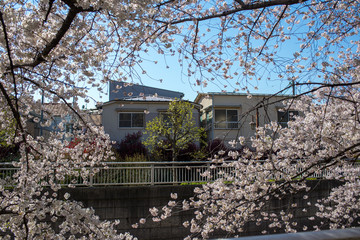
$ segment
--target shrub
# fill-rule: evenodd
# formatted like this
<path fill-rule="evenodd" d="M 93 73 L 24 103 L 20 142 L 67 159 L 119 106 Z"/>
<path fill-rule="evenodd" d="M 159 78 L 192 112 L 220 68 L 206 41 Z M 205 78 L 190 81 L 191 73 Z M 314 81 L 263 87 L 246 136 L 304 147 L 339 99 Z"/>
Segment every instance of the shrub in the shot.
<path fill-rule="evenodd" d="M 146 159 L 147 155 L 147 150 L 145 146 L 143 145 L 141 141 L 142 134 L 139 130 L 139 132 L 126 134 L 125 138 L 118 143 L 114 144 L 113 149 L 117 156 L 117 158 L 120 158 L 123 162 L 126 158 L 127 157 L 131 157 L 135 155 L 143 155 Z"/>
<path fill-rule="evenodd" d="M 19 152 L 19 146 L 17 145 L 0 145 L 0 162 L 6 162 L 17 161 L 19 158 L 20 157 Z"/>
<path fill-rule="evenodd" d="M 229 150 L 229 148 L 225 146 L 224 142 L 222 140 L 218 139 L 214 139 L 208 143 L 207 152 L 208 150 L 208 157 L 213 158 L 213 156 L 218 154 L 219 151 L 225 151 L 226 154 Z"/>
<path fill-rule="evenodd" d="M 189 143 L 186 148 L 180 150 L 178 156 L 177 161 L 181 162 L 190 161 L 202 160 L 206 159 L 206 157 L 202 150 L 194 143 Z M 154 150 L 152 156 L 151 154 L 151 158 L 155 161 L 160 161 L 171 162 L 172 160 L 172 154 L 170 150 L 168 150 L 159 147 Z"/>
<path fill-rule="evenodd" d="M 120 159 L 125 162 L 146 162 L 148 160 L 147 156 L 141 153 L 136 153 L 132 155 L 126 155 L 124 158 Z"/>
<path fill-rule="evenodd" d="M 190 143 L 186 148 L 180 151 L 178 159 L 180 160 L 178 161 L 190 161 L 205 160 L 206 158 L 206 153 L 205 155 L 203 149 L 200 149 L 199 146 L 194 143 Z"/>

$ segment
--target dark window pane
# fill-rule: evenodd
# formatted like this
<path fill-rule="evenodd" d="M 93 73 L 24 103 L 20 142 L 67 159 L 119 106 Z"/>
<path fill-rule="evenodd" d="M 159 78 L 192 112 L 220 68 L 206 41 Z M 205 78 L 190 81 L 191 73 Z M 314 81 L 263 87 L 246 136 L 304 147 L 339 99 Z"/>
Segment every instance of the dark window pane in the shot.
<path fill-rule="evenodd" d="M 287 122 L 295 120 L 295 116 L 298 116 L 299 114 L 299 112 L 297 111 L 290 110 L 288 111 L 279 111 L 277 112 L 278 116 L 278 121 L 281 126 L 286 127 L 288 126 Z"/>
<path fill-rule="evenodd" d="M 131 113 L 120 113 L 120 121 L 131 121 Z"/>
<path fill-rule="evenodd" d="M 278 111 L 278 122 L 287 122 L 289 121 L 288 116 L 288 112 L 286 111 Z"/>
<path fill-rule="evenodd" d="M 218 122 L 225 122 L 226 120 L 226 110 L 215 110 L 215 121 Z"/>
<path fill-rule="evenodd" d="M 167 113 L 161 113 L 160 116 L 162 121 L 166 126 L 171 127 L 172 125 L 171 119 L 171 115 Z"/>
<path fill-rule="evenodd" d="M 215 123 L 215 128 L 227 128 L 227 126 L 226 122 L 219 122 Z"/>
<path fill-rule="evenodd" d="M 236 122 L 230 122 L 227 124 L 227 128 L 238 128 L 238 123 Z"/>
<path fill-rule="evenodd" d="M 232 122 L 236 122 L 238 121 L 238 117 L 237 110 L 227 110 L 227 121 Z"/>
<path fill-rule="evenodd" d="M 132 127 L 143 127 L 144 125 L 144 114 L 142 113 L 133 113 L 132 116 Z"/>
<path fill-rule="evenodd" d="M 119 116 L 119 127 L 131 127 L 131 113 L 120 113 Z"/>
<path fill-rule="evenodd" d="M 298 116 L 299 115 L 298 111 L 289 111 L 289 116 L 288 117 L 289 121 L 291 121 L 295 120 L 295 116 Z"/>

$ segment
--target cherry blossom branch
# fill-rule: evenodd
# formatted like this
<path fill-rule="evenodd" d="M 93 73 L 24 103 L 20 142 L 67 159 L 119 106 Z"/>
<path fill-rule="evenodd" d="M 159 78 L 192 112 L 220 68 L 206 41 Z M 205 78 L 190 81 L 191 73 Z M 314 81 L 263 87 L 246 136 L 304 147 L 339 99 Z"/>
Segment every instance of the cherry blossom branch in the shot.
<path fill-rule="evenodd" d="M 210 15 L 204 17 L 200 17 L 196 18 L 197 21 L 202 22 L 200 21 L 205 21 L 211 19 L 223 17 L 236 13 L 243 11 L 260 9 L 265 8 L 282 5 L 292 5 L 306 2 L 309 0 L 274 0 L 270 1 L 262 2 L 257 2 L 252 4 L 248 4 L 231 10 L 221 12 L 221 13 Z M 171 21 L 167 22 L 155 19 L 154 21 L 162 23 L 171 24 L 177 24 L 192 21 L 194 20 L 194 18 L 185 18 L 179 20 Z"/>
<path fill-rule="evenodd" d="M 286 4 L 283 10 L 278 18 L 276 23 L 275 24 L 272 28 L 272 29 L 269 34 L 266 38 L 264 44 L 262 46 L 260 51 L 258 55 L 259 57 L 262 53 L 262 52 L 270 38 L 271 38 L 274 31 L 283 17 L 287 8 L 288 8 L 288 4 L 287 6 Z"/>
<path fill-rule="evenodd" d="M 41 89 L 43 89 L 48 92 L 56 96 L 62 100 L 65 104 L 80 120 L 82 122 L 86 125 L 86 121 L 85 120 L 72 105 L 73 104 L 68 103 L 68 101 L 62 96 L 57 92 L 53 90 L 44 88 L 38 83 L 24 76 L 21 76 L 23 79 L 37 86 Z M 91 132 L 91 129 L 90 130 Z"/>
<path fill-rule="evenodd" d="M 70 28 L 71 25 L 75 19 L 78 13 L 83 12 L 90 12 L 99 11 L 99 9 L 97 10 L 91 7 L 87 9 L 84 9 L 75 5 L 76 1 L 70 0 L 64 0 L 62 1 L 70 7 L 70 8 L 67 15 L 58 31 L 57 32 L 55 36 L 44 48 L 40 53 L 38 53 L 33 62 L 21 64 L 16 64 L 13 66 L 13 70 L 14 69 L 22 67 L 35 67 L 41 63 L 46 61 L 46 58 L 54 48 L 58 45 L 61 40 L 65 35 Z"/>
<path fill-rule="evenodd" d="M 0 10 L 0 20 L 2 25 L 4 36 L 5 44 L 6 42 L 7 54 L 9 59 L 11 74 L 13 80 L 15 96 L 15 107 L 7 91 L 2 83 L 0 83 L 0 90 L 5 98 L 9 107 L 10 107 L 13 116 L 20 131 L 23 143 L 27 143 L 24 128 L 21 122 L 21 118 L 18 106 L 17 91 L 15 75 L 14 71 L 14 67 L 11 55 L 11 51 L 8 37 L 5 23 L 4 21 L 2 12 Z M 27 169 L 29 168 L 28 161 L 28 155 L 26 154 Z"/>
<path fill-rule="evenodd" d="M 43 23 L 47 22 L 47 20 L 49 16 L 49 15 L 51 12 L 52 7 L 55 0 L 49 0 L 49 4 L 48 9 L 45 15 L 45 17 Z"/>

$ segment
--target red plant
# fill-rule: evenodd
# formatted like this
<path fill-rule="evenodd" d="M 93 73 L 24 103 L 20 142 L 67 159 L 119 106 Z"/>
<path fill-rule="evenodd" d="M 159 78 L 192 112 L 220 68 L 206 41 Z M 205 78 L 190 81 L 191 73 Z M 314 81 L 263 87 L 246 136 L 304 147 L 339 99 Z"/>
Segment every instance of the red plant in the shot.
<path fill-rule="evenodd" d="M 136 154 L 140 154 L 147 155 L 147 150 L 145 146 L 143 145 L 141 141 L 142 134 L 139 130 L 139 132 L 128 134 L 125 137 L 120 143 L 116 143 L 114 146 L 115 151 L 118 153 L 121 158 L 123 158 L 127 156 L 132 156 Z"/>

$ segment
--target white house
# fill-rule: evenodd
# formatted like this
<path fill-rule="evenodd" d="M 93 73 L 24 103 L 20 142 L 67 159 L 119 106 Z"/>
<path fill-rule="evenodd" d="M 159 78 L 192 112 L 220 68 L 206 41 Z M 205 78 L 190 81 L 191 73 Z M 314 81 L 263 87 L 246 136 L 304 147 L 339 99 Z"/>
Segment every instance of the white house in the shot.
<path fill-rule="evenodd" d="M 161 89 L 140 85 L 131 85 L 121 82 L 110 82 L 110 88 L 109 101 L 102 104 L 102 124 L 106 133 L 110 134 L 110 139 L 114 141 L 120 141 L 128 134 L 140 131 L 145 131 L 146 123 L 167 111 L 169 103 L 174 100 L 177 99 L 181 100 L 184 95 L 183 93 Z M 194 103 L 193 115 L 196 120 L 198 127 L 199 125 L 199 115 L 200 105 Z"/>
<path fill-rule="evenodd" d="M 248 94 L 236 93 L 211 92 L 209 93 L 202 93 L 198 94 L 195 100 L 195 103 L 202 105 L 200 116 L 202 126 L 204 126 L 207 130 L 209 140 L 218 139 L 222 140 L 226 143 L 232 140 L 236 140 L 240 136 L 244 136 L 248 141 L 251 136 L 255 136 L 255 130 L 257 126 L 263 126 L 271 121 L 277 121 L 282 125 L 286 125 L 293 115 L 298 115 L 298 112 L 287 109 L 287 111 L 281 111 L 284 107 L 283 100 L 290 98 L 292 96 L 284 95 L 279 95 L 275 96 L 267 94 L 254 94 L 249 97 Z"/>

